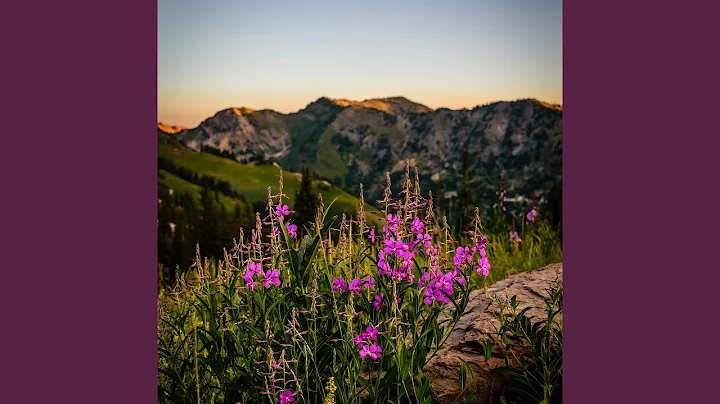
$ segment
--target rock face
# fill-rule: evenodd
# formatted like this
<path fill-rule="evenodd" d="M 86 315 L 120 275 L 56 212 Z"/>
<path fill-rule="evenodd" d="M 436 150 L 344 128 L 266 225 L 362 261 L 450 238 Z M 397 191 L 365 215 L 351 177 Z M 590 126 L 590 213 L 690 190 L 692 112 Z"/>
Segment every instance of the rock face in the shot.
<path fill-rule="evenodd" d="M 269 110 L 256 111 L 246 108 L 230 108 L 219 112 L 192 129 L 178 131 L 176 136 L 189 147 L 198 150 L 205 145 L 232 153 L 242 163 L 274 158 L 285 170 L 298 171 L 306 164 L 315 173 L 352 192 L 362 183 L 368 200 L 381 199 L 385 184 L 385 173 L 390 171 L 393 182 L 397 184 L 403 176 L 403 161 L 408 160 L 419 169 L 421 183 L 437 197 L 447 190 L 455 190 L 462 175 L 461 165 L 465 151 L 471 156 L 470 167 L 474 198 L 494 198 L 497 181 L 503 176 L 505 188 L 525 199 L 546 200 L 549 190 L 562 176 L 562 108 L 531 99 L 508 102 L 498 102 L 469 109 L 455 110 L 444 108 L 435 110 L 402 97 L 379 98 L 362 101 L 337 100 L 322 97 L 296 113 L 284 114 Z"/>
<path fill-rule="evenodd" d="M 472 293 L 467 309 L 467 313 L 458 323 L 455 329 L 436 356 L 426 367 L 424 372 L 430 380 L 437 404 L 450 404 L 456 399 L 460 392 L 458 380 L 460 367 L 459 357 L 466 361 L 472 368 L 475 380 L 467 382 L 476 392 L 476 404 L 488 404 L 497 400 L 502 390 L 503 379 L 490 371 L 495 368 L 503 365 L 504 361 L 499 355 L 486 362 L 480 342 L 486 339 L 484 332 L 493 330 L 500 325 L 495 317 L 499 310 L 485 294 L 485 290 L 477 290 Z M 518 274 L 493 284 L 487 292 L 504 298 L 506 292 L 508 297 L 515 295 L 520 303 L 519 309 L 530 306 L 529 315 L 542 319 L 545 314 L 545 305 L 542 298 L 559 276 L 562 280 L 562 264 L 554 264 L 535 271 Z"/>

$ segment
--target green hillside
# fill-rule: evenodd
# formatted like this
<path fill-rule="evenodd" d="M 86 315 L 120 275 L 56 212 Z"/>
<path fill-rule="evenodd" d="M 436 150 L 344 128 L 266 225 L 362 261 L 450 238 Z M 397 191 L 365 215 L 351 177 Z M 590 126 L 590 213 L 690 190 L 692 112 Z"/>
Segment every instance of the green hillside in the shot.
<path fill-rule="evenodd" d="M 196 202 L 200 202 L 201 187 L 199 185 L 193 184 L 175 175 L 164 170 L 159 170 L 159 175 L 158 182 L 159 186 L 169 189 L 171 189 L 175 192 L 182 193 L 191 193 L 195 198 Z M 234 212 L 235 206 L 239 204 L 237 200 L 226 196 L 222 194 L 218 195 L 220 203 L 225 207 L 227 212 Z"/>
<path fill-rule="evenodd" d="M 207 153 L 197 152 L 189 149 L 170 136 L 159 135 L 158 153 L 159 157 L 172 163 L 179 167 L 183 167 L 202 175 L 211 176 L 229 182 L 234 190 L 243 195 L 250 203 L 254 204 L 267 201 L 267 187 L 272 187 L 273 194 L 278 193 L 279 168 L 271 165 L 253 165 L 243 164 Z M 357 197 L 349 194 L 338 188 L 316 180 L 313 185 L 313 192 L 322 194 L 326 206 L 337 198 L 330 211 L 331 215 L 346 213 L 355 215 L 359 202 Z M 201 188 L 165 171 L 161 171 L 158 184 L 180 191 L 187 191 L 199 194 Z M 289 198 L 288 206 L 293 207 L 295 192 L 299 189 L 301 176 L 296 173 L 284 171 L 284 192 Z M 220 201 L 228 207 L 233 204 L 233 199 L 223 196 Z M 375 208 L 366 204 L 365 209 L 372 218 L 378 217 L 369 213 Z"/>

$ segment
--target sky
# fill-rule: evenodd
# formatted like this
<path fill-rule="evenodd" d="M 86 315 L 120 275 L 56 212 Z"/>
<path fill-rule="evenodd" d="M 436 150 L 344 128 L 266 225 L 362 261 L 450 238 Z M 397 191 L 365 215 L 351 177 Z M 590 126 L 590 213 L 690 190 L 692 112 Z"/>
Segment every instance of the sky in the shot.
<path fill-rule="evenodd" d="M 246 107 L 257 110 L 270 109 L 285 113 L 296 112 L 322 96 L 359 101 L 372 98 L 402 96 L 433 108 L 469 108 L 495 101 L 533 98 L 562 105 L 562 0 L 448 0 L 442 1 L 408 0 L 323 1 L 305 0 L 290 1 L 158 0 L 158 120 L 167 124 L 194 127 L 220 110 L 232 107 Z"/>

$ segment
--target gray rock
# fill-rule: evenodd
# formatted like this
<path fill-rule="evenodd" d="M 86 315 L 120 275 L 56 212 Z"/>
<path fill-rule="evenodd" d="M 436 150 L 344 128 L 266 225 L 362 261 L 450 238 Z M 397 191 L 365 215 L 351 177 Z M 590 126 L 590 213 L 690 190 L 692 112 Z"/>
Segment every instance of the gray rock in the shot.
<path fill-rule="evenodd" d="M 485 289 L 472 292 L 466 315 L 459 321 L 456 327 L 436 356 L 427 365 L 423 373 L 430 379 L 437 404 L 450 404 L 457 398 L 460 392 L 458 380 L 460 367 L 460 357 L 472 367 L 474 378 L 473 382 L 468 381 L 470 388 L 476 391 L 476 404 L 488 404 L 501 393 L 504 379 L 491 371 L 495 368 L 504 365 L 501 352 L 494 352 L 490 360 L 486 362 L 480 343 L 486 339 L 485 333 L 500 326 L 495 316 L 500 310 L 486 294 Z M 529 315 L 541 319 L 545 317 L 545 304 L 542 298 L 559 276 L 562 280 L 562 263 L 550 265 L 544 268 L 511 276 L 490 286 L 487 293 L 501 297 L 517 296 L 520 309 L 530 306 Z"/>

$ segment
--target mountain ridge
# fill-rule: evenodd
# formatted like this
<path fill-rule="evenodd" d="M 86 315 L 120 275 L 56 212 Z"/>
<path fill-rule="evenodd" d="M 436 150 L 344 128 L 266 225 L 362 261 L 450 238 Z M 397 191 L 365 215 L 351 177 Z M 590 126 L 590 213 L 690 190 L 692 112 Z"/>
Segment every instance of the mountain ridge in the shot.
<path fill-rule="evenodd" d="M 562 111 L 562 105 L 554 103 L 546 102 L 536 98 L 523 98 L 512 100 L 499 100 L 483 104 L 478 104 L 471 108 L 467 107 L 460 108 L 440 107 L 433 109 L 423 104 L 409 99 L 403 96 L 394 96 L 370 98 L 361 101 L 351 100 L 343 98 L 333 98 L 322 96 L 295 112 L 282 112 L 269 108 L 265 108 L 257 110 L 246 106 L 235 106 L 226 108 L 215 112 L 212 116 L 225 111 L 235 110 L 237 114 L 248 115 L 257 112 L 271 112 L 280 115 L 292 115 L 300 113 L 311 105 L 325 100 L 340 106 L 344 107 L 357 105 L 370 107 L 370 102 L 398 100 L 403 100 L 427 109 L 429 112 L 445 110 L 456 111 L 471 111 L 475 109 L 496 104 L 528 101 L 533 102 L 546 107 Z M 187 130 L 192 128 L 179 125 L 172 125 L 158 121 L 158 126 L 175 127 Z"/>
<path fill-rule="evenodd" d="M 195 150 L 208 146 L 230 153 L 240 162 L 251 163 L 272 159 L 288 170 L 299 171 L 304 164 L 322 177 L 347 190 L 357 190 L 362 182 L 368 198 L 379 199 L 384 188 L 386 172 L 390 172 L 393 181 L 400 180 L 406 159 L 419 168 L 422 182 L 436 194 L 456 189 L 460 178 L 462 155 L 466 150 L 472 157 L 469 166 L 476 198 L 491 198 L 499 182 L 522 197 L 542 203 L 550 188 L 562 178 L 562 106 L 530 98 L 513 101 L 499 101 L 477 106 L 471 109 L 430 108 L 403 97 L 397 96 L 356 101 L 321 97 L 294 113 L 282 113 L 272 110 L 256 110 L 246 107 L 233 107 L 219 111 L 194 128 L 182 130 L 174 134 L 186 146 Z"/>

